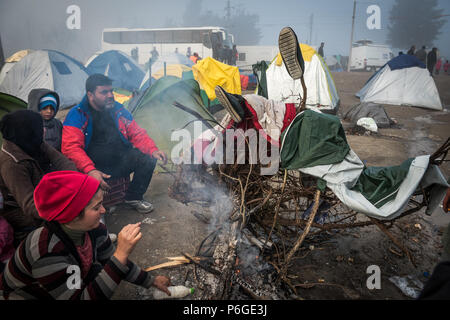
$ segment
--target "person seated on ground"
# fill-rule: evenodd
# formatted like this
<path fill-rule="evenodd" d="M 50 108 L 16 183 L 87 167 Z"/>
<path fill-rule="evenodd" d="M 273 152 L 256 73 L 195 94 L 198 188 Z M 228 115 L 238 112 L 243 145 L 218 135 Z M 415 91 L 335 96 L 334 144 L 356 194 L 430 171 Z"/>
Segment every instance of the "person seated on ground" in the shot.
<path fill-rule="evenodd" d="M 76 170 L 76 165 L 48 144 L 43 141 L 43 122 L 40 115 L 30 110 L 20 110 L 5 115 L 0 122 L 0 128 L 3 138 L 3 143 L 0 153 L 0 189 L 4 198 L 4 207 L 1 214 L 15 230 L 15 240 L 17 245 L 29 232 L 41 225 L 42 221 L 37 212 L 33 197 L 33 191 L 45 173 L 60 170 Z"/>
<path fill-rule="evenodd" d="M 27 299 L 94 300 L 111 298 L 115 290 L 122 280 L 148 288 L 153 286 L 171 295 L 167 288 L 171 281 L 165 276 L 153 277 L 128 259 L 135 246 L 142 237 L 140 223 L 127 225 L 119 232 L 116 249 L 110 240 L 106 226 L 100 222 L 100 218 L 106 211 L 102 204 L 103 194 L 99 181 L 83 173 L 71 171 L 62 171 L 46 174 L 33 192 L 39 216 L 47 222 L 27 236 L 27 240 L 21 243 L 14 256 L 10 259 L 0 280 L 0 288 L 3 292 L 5 299 L 19 297 Z"/>
<path fill-rule="evenodd" d="M 63 127 L 61 121 L 55 118 L 56 115 L 59 109 L 60 103 L 59 95 L 55 92 L 47 89 L 32 89 L 28 96 L 28 109 L 39 113 L 43 119 L 44 127 L 44 141 L 59 151 L 61 151 L 62 131 Z"/>
<path fill-rule="evenodd" d="M 99 180 L 103 189 L 110 189 L 106 179 L 128 177 L 134 171 L 134 175 L 125 196 L 125 203 L 131 206 L 141 213 L 150 213 L 153 209 L 153 205 L 142 198 L 150 183 L 157 160 L 167 163 L 167 157 L 164 152 L 160 151 L 144 129 L 138 126 L 129 111 L 125 109 L 123 105 L 114 101 L 112 85 L 112 80 L 101 74 L 93 74 L 86 80 L 86 94 L 80 103 L 69 111 L 63 125 L 62 152 L 75 163 L 79 171 L 87 174 Z"/>

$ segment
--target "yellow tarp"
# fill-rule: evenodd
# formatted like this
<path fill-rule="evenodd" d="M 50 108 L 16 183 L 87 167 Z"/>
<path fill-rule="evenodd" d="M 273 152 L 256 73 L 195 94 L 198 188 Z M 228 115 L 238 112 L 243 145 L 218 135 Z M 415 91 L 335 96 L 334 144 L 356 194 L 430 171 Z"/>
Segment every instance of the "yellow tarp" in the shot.
<path fill-rule="evenodd" d="M 182 64 L 168 64 L 170 65 L 166 65 L 166 75 L 169 76 L 175 76 L 179 78 L 182 78 L 182 73 L 186 71 L 190 71 L 192 69 L 191 68 Z M 158 79 L 163 77 L 164 75 L 164 68 L 162 68 L 157 71 L 153 73 L 152 71 L 152 77 L 157 80 Z"/>
<path fill-rule="evenodd" d="M 220 62 L 210 57 L 201 60 L 191 68 L 195 79 L 206 93 L 208 97 L 212 102 L 216 97 L 214 89 L 218 85 L 224 88 L 227 92 L 235 94 L 241 94 L 241 86 L 239 70 L 237 67 L 228 65 Z"/>
<path fill-rule="evenodd" d="M 316 52 L 313 48 L 308 45 L 301 43 L 300 46 L 302 54 L 304 61 L 306 61 L 310 62 L 314 54 L 316 54 Z M 282 62 L 281 54 L 279 52 L 276 58 L 276 64 L 277 66 L 281 66 Z"/>
<path fill-rule="evenodd" d="M 119 102 L 119 103 L 123 104 L 130 99 L 131 99 L 132 95 L 133 94 L 127 95 L 115 92 L 113 92 L 114 97 L 115 101 Z"/>

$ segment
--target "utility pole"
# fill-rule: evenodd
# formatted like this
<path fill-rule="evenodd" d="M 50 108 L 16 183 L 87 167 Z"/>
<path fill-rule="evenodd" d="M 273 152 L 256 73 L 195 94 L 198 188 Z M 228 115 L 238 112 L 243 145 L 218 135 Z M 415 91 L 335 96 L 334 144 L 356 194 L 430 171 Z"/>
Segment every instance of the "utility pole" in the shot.
<path fill-rule="evenodd" d="M 227 3 L 227 5 L 225 9 L 226 9 L 226 17 L 227 29 L 231 28 L 230 27 L 231 11 L 231 7 L 230 0 L 228 0 Z"/>
<path fill-rule="evenodd" d="M 314 17 L 313 12 L 310 16 L 310 30 L 309 41 L 309 45 L 312 45 L 312 39 L 313 23 L 313 19 Z"/>
<path fill-rule="evenodd" d="M 1 35 L 0 37 L 0 70 L 3 67 L 5 58 L 4 57 L 3 49 L 1 41 Z"/>
<path fill-rule="evenodd" d="M 356 0 L 354 0 L 353 10 L 352 23 L 351 38 L 350 43 L 350 47 L 349 60 L 347 66 L 347 72 L 351 71 L 350 70 L 350 66 L 352 57 L 352 46 L 353 42 L 354 24 L 355 18 L 356 4 Z"/>

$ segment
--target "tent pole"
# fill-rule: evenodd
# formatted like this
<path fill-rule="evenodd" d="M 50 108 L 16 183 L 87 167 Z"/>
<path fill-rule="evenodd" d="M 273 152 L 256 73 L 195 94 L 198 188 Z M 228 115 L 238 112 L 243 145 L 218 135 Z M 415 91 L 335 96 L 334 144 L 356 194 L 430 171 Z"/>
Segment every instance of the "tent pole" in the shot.
<path fill-rule="evenodd" d="M 0 70 L 3 67 L 5 58 L 4 57 L 3 49 L 1 39 L 1 34 L 0 36 Z"/>

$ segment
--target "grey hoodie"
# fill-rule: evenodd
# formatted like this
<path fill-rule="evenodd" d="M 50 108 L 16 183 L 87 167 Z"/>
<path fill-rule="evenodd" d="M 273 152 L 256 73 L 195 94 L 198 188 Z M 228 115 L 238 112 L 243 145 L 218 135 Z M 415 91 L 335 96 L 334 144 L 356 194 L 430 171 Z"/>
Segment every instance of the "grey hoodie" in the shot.
<path fill-rule="evenodd" d="M 61 121 L 60 121 L 54 117 L 49 120 L 43 120 L 44 124 L 44 141 L 46 142 L 59 151 L 61 151 L 62 131 L 63 127 Z M 42 97 L 50 93 L 54 95 L 57 101 L 57 104 L 55 112 L 55 117 L 59 109 L 60 101 L 59 96 L 56 92 L 46 89 L 34 89 L 29 93 L 28 100 L 28 109 L 36 112 L 40 114 L 39 107 L 39 102 Z"/>

